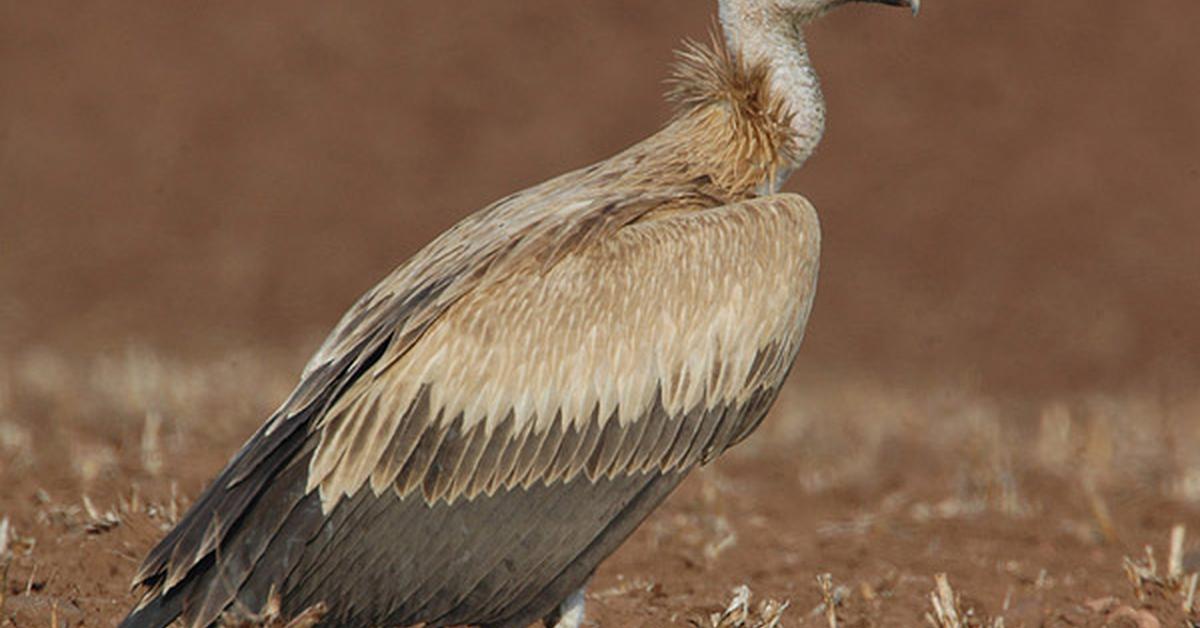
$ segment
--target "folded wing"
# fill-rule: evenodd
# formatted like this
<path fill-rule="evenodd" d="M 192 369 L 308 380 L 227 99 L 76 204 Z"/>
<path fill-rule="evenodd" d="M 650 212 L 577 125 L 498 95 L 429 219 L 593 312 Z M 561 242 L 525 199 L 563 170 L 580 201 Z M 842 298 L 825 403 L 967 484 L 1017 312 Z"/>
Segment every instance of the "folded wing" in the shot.
<path fill-rule="evenodd" d="M 715 456 L 750 432 L 762 418 L 793 361 L 814 294 L 820 233 L 812 207 L 798 195 L 778 195 L 710 208 L 628 203 L 572 208 L 582 216 L 567 228 L 502 232 L 495 246 L 464 255 L 441 239 L 362 299 L 342 322 L 310 365 L 292 398 L 243 448 L 180 523 L 149 556 L 135 582 L 150 587 L 144 602 L 125 625 L 158 625 L 138 618 L 184 616 L 190 625 L 206 625 L 235 602 L 258 608 L 271 588 L 326 602 L 338 613 L 359 613 L 362 621 L 497 621 L 523 617 L 562 588 L 576 585 L 639 523 L 688 469 Z M 552 516 L 556 507 L 578 511 L 583 503 L 596 510 L 589 521 Z M 336 583 L 389 578 L 386 590 L 346 589 Z M 478 555 L 483 547 L 491 561 L 455 564 L 456 552 Z M 374 554 L 367 563 L 337 556 L 339 547 Z M 506 586 L 520 562 L 522 586 Z M 496 516 L 505 516 L 504 531 L 494 529 Z"/>

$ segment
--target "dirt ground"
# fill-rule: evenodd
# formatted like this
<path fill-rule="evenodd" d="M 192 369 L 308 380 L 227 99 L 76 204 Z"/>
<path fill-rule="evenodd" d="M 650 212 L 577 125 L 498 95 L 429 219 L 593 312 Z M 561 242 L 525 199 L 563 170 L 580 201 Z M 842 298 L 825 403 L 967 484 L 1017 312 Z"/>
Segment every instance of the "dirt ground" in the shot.
<path fill-rule="evenodd" d="M 590 621 L 603 626 L 917 626 L 1053 626 L 1200 626 L 1200 599 L 1189 605 L 1200 565 L 1200 269 L 1200 62 L 1196 39 L 1200 3 L 1158 0 L 1130 3 L 927 0 L 920 19 L 875 6 L 848 6 L 812 29 L 810 44 L 829 98 L 830 130 L 818 155 L 788 184 L 819 207 L 824 234 L 821 287 L 804 349 L 785 393 L 759 433 L 692 478 L 601 569 L 589 591 Z M 306 1 L 188 5 L 126 2 L 0 3 L 0 626 L 113 625 L 134 600 L 127 585 L 141 557 L 288 390 L 325 331 L 360 292 L 456 219 L 512 190 L 601 158 L 648 134 L 671 113 L 660 97 L 673 50 L 683 37 L 706 38 L 713 3 L 680 0 L 583 2 L 321 3 Z M 744 584 L 751 594 L 746 617 L 724 612 Z M 951 589 L 934 604 L 939 573 Z"/>

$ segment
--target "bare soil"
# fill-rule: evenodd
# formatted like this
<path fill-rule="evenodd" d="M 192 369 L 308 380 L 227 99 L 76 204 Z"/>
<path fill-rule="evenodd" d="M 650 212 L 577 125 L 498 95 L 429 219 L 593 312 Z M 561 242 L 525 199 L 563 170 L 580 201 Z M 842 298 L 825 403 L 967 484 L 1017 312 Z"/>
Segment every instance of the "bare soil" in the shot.
<path fill-rule="evenodd" d="M 1200 609 L 1185 610 L 1191 574 L 1200 569 L 1196 538 L 1185 536 L 1172 557 L 1170 533 L 1180 523 L 1197 531 L 1200 472 L 1193 454 L 1200 442 L 1194 422 L 1159 419 L 1162 408 L 1152 397 L 1093 398 L 1034 407 L 1002 403 L 960 389 L 912 391 L 802 373 L 757 435 L 690 479 L 600 571 L 590 589 L 591 620 L 599 626 L 712 625 L 740 585 L 750 588 L 753 602 L 787 603 L 781 625 L 829 626 L 818 576 L 829 573 L 838 626 L 909 626 L 926 624 L 937 574 L 946 573 L 968 626 L 1051 626 L 1159 625 L 1120 623 L 1146 610 L 1170 627 L 1200 620 Z M 0 423 L 4 486 L 0 510 L 10 523 L 0 625 L 106 625 L 118 620 L 134 599 L 127 586 L 140 559 L 285 389 L 287 369 L 236 356 L 206 364 L 182 364 L 140 352 L 82 364 L 49 354 L 30 356 L 10 370 L 8 412 L 21 418 Z M 1170 418 L 1195 417 L 1200 408 L 1198 395 L 1165 414 Z M 1143 581 L 1134 578 L 1126 559 L 1149 570 Z"/>
<path fill-rule="evenodd" d="M 1195 39 L 1200 3 L 1156 0 L 1131 3 L 928 0 L 918 21 L 880 7 L 850 6 L 813 28 L 811 48 L 825 81 L 832 124 L 822 150 L 789 185 L 820 208 L 825 240 L 820 293 L 804 350 L 786 393 L 758 434 L 692 478 L 602 567 L 589 591 L 590 618 L 596 626 L 758 626 L 920 626 L 1036 626 L 1186 626 L 1200 623 L 1187 575 L 1200 570 L 1200 264 L 1200 60 Z M 0 6 L 0 626 L 112 626 L 134 600 L 128 581 L 146 551 L 289 390 L 310 350 L 357 294 L 455 220 L 510 191 L 605 156 L 647 134 L 671 112 L 660 98 L 672 51 L 682 37 L 705 38 L 714 6 L 690 1 L 363 3 L 332 5 L 306 1 L 183 5 L 132 2 L 12 3 Z M 748 613 L 720 616 L 743 584 L 751 593 Z M 952 589 L 939 614 L 931 597 L 940 573 Z M 1177 524 L 1187 529 L 1173 554 L 1170 535 Z"/>

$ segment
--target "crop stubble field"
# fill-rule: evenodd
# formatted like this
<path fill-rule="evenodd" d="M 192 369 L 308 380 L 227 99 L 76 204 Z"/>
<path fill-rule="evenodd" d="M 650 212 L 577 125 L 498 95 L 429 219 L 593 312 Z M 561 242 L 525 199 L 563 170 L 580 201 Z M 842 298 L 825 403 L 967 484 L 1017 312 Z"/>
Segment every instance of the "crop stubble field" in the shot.
<path fill-rule="evenodd" d="M 811 46 L 830 101 L 831 129 L 822 150 L 788 186 L 812 198 L 822 215 L 825 243 L 820 292 L 805 347 L 784 396 L 758 433 L 685 484 L 599 572 L 590 590 L 591 619 L 598 626 L 724 625 L 875 626 L 953 625 L 1004 626 L 1181 626 L 1200 617 L 1185 608 L 1200 558 L 1200 407 L 1196 355 L 1200 354 L 1200 271 L 1193 252 L 1200 232 L 1200 64 L 1193 33 L 1200 6 L 1163 0 L 1099 7 L 1083 0 L 1025 4 L 994 0 L 930 1 L 920 19 L 865 6 L 841 11 L 813 29 Z M 133 3 L 8 5 L 0 11 L 0 170 L 0 626 L 112 625 L 134 599 L 127 586 L 139 559 L 288 390 L 321 335 L 357 293 L 463 214 L 521 186 L 605 156 L 651 131 L 670 111 L 659 97 L 673 46 L 683 37 L 704 38 L 713 6 L 693 1 L 496 4 L 475 0 L 431 5 L 279 3 L 171 7 Z M 744 584 L 751 594 L 747 616 L 724 612 Z M 951 589 L 933 603 L 939 573 Z"/>

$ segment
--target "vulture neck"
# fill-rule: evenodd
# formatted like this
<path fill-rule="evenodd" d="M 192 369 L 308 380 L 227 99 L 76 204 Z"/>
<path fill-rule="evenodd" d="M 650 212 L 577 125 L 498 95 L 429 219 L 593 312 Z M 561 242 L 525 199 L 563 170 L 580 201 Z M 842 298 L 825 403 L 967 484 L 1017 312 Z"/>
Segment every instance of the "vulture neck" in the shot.
<path fill-rule="evenodd" d="M 795 140 L 793 164 L 775 177 L 772 192 L 777 191 L 791 170 L 799 168 L 815 150 L 823 135 L 825 123 L 825 105 L 818 77 L 811 63 L 801 26 L 803 19 L 790 19 L 769 7 L 745 5 L 739 2 L 720 2 L 720 18 L 728 49 L 747 64 L 764 64 L 770 69 L 770 89 L 782 98 L 792 116 L 791 125 Z"/>

